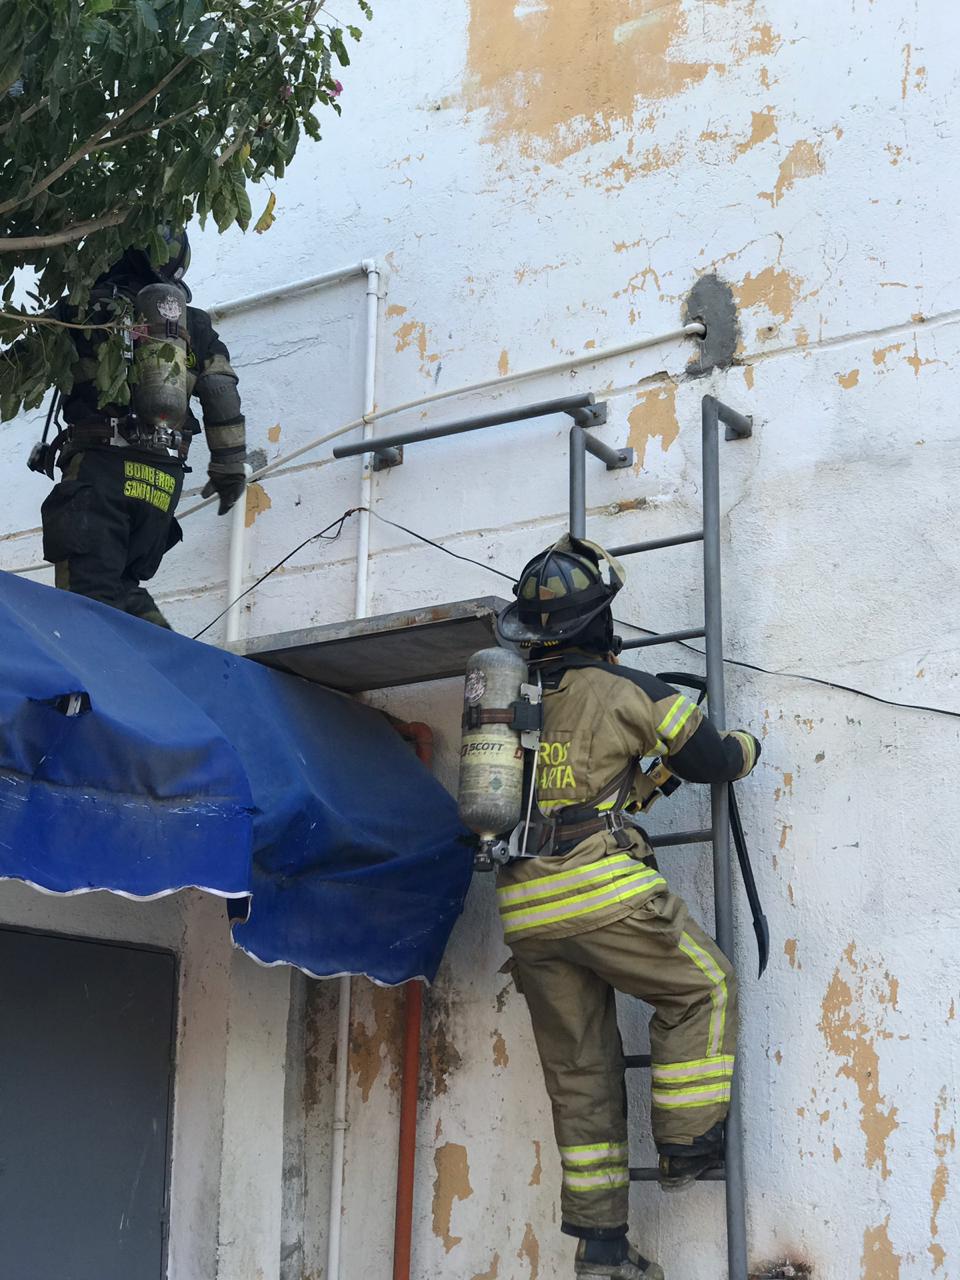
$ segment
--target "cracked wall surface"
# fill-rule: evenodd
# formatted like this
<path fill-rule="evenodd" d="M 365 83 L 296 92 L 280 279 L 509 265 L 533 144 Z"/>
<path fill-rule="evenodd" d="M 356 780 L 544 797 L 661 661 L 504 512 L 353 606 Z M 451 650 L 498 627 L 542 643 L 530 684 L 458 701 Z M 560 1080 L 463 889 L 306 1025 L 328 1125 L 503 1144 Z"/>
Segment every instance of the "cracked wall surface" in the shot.
<path fill-rule="evenodd" d="M 960 1274 L 957 1152 L 956 776 L 960 746 L 957 721 L 884 705 L 793 677 L 802 672 L 902 701 L 960 709 L 956 527 L 960 471 L 954 381 L 960 350 L 957 180 L 952 158 L 960 7 L 914 0 L 581 0 L 423 0 L 417 7 L 378 5 L 322 145 L 305 144 L 277 191 L 277 223 L 262 237 L 197 235 L 191 284 L 201 306 L 373 257 L 385 268 L 376 392 L 381 407 L 499 375 L 504 385 L 383 424 L 386 431 L 589 389 L 610 405 L 602 439 L 635 449 L 635 467 L 610 473 L 588 459 L 588 535 L 614 545 L 676 534 L 700 524 L 699 398 L 708 391 L 755 418 L 753 438 L 721 446 L 727 654 L 776 674 L 727 669 L 728 716 L 763 736 L 763 759 L 740 799 L 773 938 L 771 970 L 756 983 L 749 920 L 737 898 L 745 1028 L 742 1058 L 751 1257 L 811 1267 L 818 1280 L 947 1280 Z M 524 1002 L 499 969 L 505 957 L 489 881 L 477 879 L 426 1007 L 414 1237 L 414 1274 L 444 1280 L 532 1280 L 569 1270 L 572 1245 L 558 1234 L 558 1165 Z M 566 526 L 566 424 L 552 418 L 408 448 L 403 466 L 374 476 L 375 510 L 482 563 L 462 563 L 374 521 L 369 576 L 371 614 L 505 591 L 484 565 L 513 572 Z M 362 409 L 365 284 L 356 280 L 229 318 L 220 327 L 239 369 L 252 442 L 277 459 Z M 344 1249 L 365 1280 L 389 1280 L 398 1092 L 399 1002 L 359 982 L 353 1012 Z M 328 446 L 282 467 L 247 498 L 247 582 L 359 500 L 360 463 L 332 461 Z M 335 1000 L 326 988 L 308 1000 L 298 1182 L 303 1229 L 291 1232 L 302 1280 L 324 1275 Z M 312 542 L 243 602 L 242 632 L 261 636 L 351 616 L 358 536 L 351 520 L 335 543 Z M 631 1227 L 672 1276 L 722 1274 L 724 1212 L 717 1187 L 669 1198 L 635 1186 Z M 165 612 L 179 630 L 195 632 L 224 606 L 228 523 L 207 510 L 191 519 L 156 581 Z M 698 626 L 701 607 L 697 551 L 681 546 L 631 564 L 617 615 L 654 630 Z M 718 362 L 679 340 L 549 378 L 509 381 L 515 372 L 676 329 L 710 277 L 729 292 L 735 324 Z M 43 480 L 23 469 L 38 417 L 6 427 L 0 568 L 37 561 Z M 457 681 L 375 695 L 376 705 L 435 726 L 439 776 L 454 786 L 461 688 Z M 710 866 L 696 852 L 666 851 L 665 874 L 710 927 Z M 647 1082 L 630 1079 L 633 1155 L 649 1163 Z M 657 829 L 701 824 L 703 799 L 688 793 L 656 810 Z M 628 1048 L 645 1049 L 644 1010 L 630 1002 L 620 1012 Z M 654 669 L 697 663 L 687 650 L 650 657 Z M 202 443 L 191 485 L 203 483 Z"/>

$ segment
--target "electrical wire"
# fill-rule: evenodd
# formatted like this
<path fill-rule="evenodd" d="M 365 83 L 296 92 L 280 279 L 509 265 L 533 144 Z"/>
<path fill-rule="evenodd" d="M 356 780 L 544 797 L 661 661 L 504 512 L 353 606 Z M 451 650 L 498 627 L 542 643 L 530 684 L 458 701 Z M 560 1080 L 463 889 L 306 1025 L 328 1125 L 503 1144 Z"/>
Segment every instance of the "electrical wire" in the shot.
<path fill-rule="evenodd" d="M 347 510 L 323 530 L 310 536 L 269 569 L 232 601 L 205 627 L 192 638 L 197 639 L 204 634 L 240 600 L 251 592 L 309 543 L 321 538 L 332 542 L 340 537 L 345 522 L 349 517 L 365 511 L 383 523 L 399 530 L 421 542 L 454 558 L 472 564 L 513 583 L 515 577 L 491 565 L 456 552 L 418 532 L 389 519 L 367 507 L 356 507 Z M 853 686 L 804 673 L 771 669 L 739 659 L 724 657 L 723 664 L 749 670 L 775 678 L 794 679 L 845 692 L 889 707 L 925 712 L 952 718 L 960 719 L 960 711 L 929 705 L 889 699 Z M 661 633 L 615 618 L 616 624 L 653 637 Z M 684 641 L 673 641 L 677 645 L 705 659 L 705 652 Z M 329 537 L 329 530 L 336 527 L 336 532 Z"/>
<path fill-rule="evenodd" d="M 308 537 L 259 577 L 247 588 L 227 604 L 225 608 L 202 629 L 193 636 L 195 640 L 201 637 L 233 608 L 241 600 L 248 595 L 308 544 L 319 539 L 335 541 L 340 537 L 346 520 L 363 508 L 353 508 L 346 511 L 322 530 Z M 329 531 L 335 528 L 336 532 L 330 536 Z"/>
<path fill-rule="evenodd" d="M 452 551 L 442 544 L 434 541 L 415 531 L 388 519 L 375 511 L 369 509 L 369 513 L 382 522 L 402 531 L 424 543 L 452 557 L 475 565 L 514 583 L 515 577 L 488 564 Z M 357 508 L 357 510 L 368 510 L 365 508 Z"/>

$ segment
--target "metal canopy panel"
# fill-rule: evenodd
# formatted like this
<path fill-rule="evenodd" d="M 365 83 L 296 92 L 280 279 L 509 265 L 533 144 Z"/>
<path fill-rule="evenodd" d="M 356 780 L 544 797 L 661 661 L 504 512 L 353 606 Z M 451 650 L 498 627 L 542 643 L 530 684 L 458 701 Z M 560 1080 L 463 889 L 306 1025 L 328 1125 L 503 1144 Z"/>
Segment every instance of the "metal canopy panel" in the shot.
<path fill-rule="evenodd" d="M 490 596 L 254 638 L 238 646 L 238 651 L 258 662 L 347 693 L 439 680 L 464 675 L 468 659 L 476 650 L 495 644 L 494 617 L 508 603 L 501 598 Z"/>

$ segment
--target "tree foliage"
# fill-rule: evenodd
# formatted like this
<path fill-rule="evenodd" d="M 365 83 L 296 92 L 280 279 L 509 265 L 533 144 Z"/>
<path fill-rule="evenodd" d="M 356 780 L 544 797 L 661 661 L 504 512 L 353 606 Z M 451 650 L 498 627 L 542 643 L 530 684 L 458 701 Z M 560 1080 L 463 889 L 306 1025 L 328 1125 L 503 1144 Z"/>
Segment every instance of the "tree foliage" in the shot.
<path fill-rule="evenodd" d="M 343 26 L 319 4 L 302 0 L 0 0 L 0 344 L 0 418 L 37 406 L 50 385 L 69 388 L 75 350 L 63 325 L 45 314 L 63 297 L 83 320 L 92 283 L 130 246 L 148 247 L 158 262 L 168 252 L 157 228 L 212 218 L 221 232 L 234 224 L 264 232 L 272 222 L 275 197 L 269 194 L 257 219 L 251 202 L 250 185 L 282 176 L 303 135 L 320 139 L 319 107 L 340 112 L 338 71 L 349 64 L 347 41 L 361 38 L 358 26 Z M 122 333 L 103 346 L 101 390 L 106 401 L 117 352 Z M 15 304 L 18 270 L 33 278 L 30 308 Z M 353 6 L 371 18 L 367 0 L 336 0 Z"/>

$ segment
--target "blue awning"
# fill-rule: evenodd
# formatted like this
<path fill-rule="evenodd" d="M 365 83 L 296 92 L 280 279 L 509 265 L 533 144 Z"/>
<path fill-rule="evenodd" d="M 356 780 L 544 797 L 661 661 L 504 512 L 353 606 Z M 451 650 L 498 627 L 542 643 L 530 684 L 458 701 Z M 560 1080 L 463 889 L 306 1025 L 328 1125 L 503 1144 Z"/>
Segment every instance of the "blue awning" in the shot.
<path fill-rule="evenodd" d="M 472 859 L 454 802 L 380 713 L 338 694 L 133 618 L 94 602 L 0 572 L 0 878 L 15 878 L 60 894 L 101 888 L 145 899 L 192 886 L 226 897 L 250 896 L 248 918 L 233 923 L 234 942 L 264 964 L 289 963 L 317 976 L 359 972 L 385 984 L 434 975 L 469 884 Z"/>

